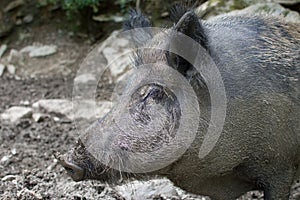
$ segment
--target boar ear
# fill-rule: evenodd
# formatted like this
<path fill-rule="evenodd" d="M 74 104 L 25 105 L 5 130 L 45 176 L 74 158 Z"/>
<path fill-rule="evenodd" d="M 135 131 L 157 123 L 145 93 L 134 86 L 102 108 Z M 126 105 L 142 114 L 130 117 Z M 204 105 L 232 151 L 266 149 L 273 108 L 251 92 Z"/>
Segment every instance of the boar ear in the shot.
<path fill-rule="evenodd" d="M 141 11 L 137 10 L 131 9 L 129 13 L 129 15 L 128 19 L 124 21 L 123 26 L 124 31 L 128 31 L 132 30 L 132 32 L 130 34 L 131 37 L 134 42 L 137 46 L 140 45 L 144 44 L 153 37 L 153 36 L 150 26 L 151 28 L 151 23 L 149 19 L 142 14 Z M 142 29 L 137 29 L 133 31 L 134 28 L 144 28 Z"/>
<path fill-rule="evenodd" d="M 202 26 L 201 22 L 195 13 L 191 10 L 184 13 L 173 28 L 174 32 L 175 31 L 175 35 L 177 34 L 176 33 L 181 33 L 191 38 L 200 44 L 203 48 L 207 49 L 207 42 L 204 30 Z M 191 64 L 178 55 L 168 52 L 166 56 L 169 64 L 180 72 L 186 75 L 187 71 L 191 69 L 192 68 Z M 196 56 L 199 49 L 191 47 L 186 47 L 186 46 L 183 41 L 180 41 L 176 40 L 176 36 L 173 35 L 174 36 L 171 36 L 170 44 L 170 48 L 175 48 L 182 51 L 186 50 Z M 184 11 L 181 9 L 177 9 L 179 13 Z M 178 14 L 176 16 L 177 20 L 178 18 Z"/>

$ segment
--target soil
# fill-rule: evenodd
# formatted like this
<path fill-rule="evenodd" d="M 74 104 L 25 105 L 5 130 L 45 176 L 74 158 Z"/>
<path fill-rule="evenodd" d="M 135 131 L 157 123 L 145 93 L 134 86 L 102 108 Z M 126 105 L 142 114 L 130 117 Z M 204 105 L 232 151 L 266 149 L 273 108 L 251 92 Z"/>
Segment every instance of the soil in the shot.
<path fill-rule="evenodd" d="M 77 199 L 123 199 L 123 197 L 115 191 L 113 187 L 100 182 L 95 181 L 73 182 L 62 167 L 57 162 L 53 155 L 55 151 L 66 152 L 74 143 L 76 136 L 76 131 L 75 126 L 72 122 L 63 120 L 59 122 L 55 121 L 52 116 L 48 116 L 40 122 L 35 122 L 31 119 L 24 119 L 16 124 L 8 124 L 0 120 L 0 199 Z M 21 28 L 18 33 L 12 34 L 8 40 L 9 48 L 18 50 L 27 45 L 38 42 L 44 44 L 54 44 L 58 46 L 58 53 L 52 56 L 40 59 L 28 59 L 25 67 L 21 69 L 17 69 L 17 74 L 12 76 L 6 73 L 0 78 L 0 113 L 12 106 L 25 104 L 29 106 L 33 103 L 40 99 L 65 98 L 71 98 L 74 76 L 81 60 L 86 54 L 91 47 L 90 43 L 85 39 L 74 37 L 71 32 L 60 30 L 54 24 L 44 24 L 39 26 L 35 26 L 24 29 Z M 262 199 L 262 194 L 258 192 L 251 192 L 240 199 Z M 300 199 L 300 186 L 299 182 L 293 187 L 292 194 L 293 199 Z M 185 195 L 185 199 L 203 199 L 203 197 L 196 197 L 192 195 Z M 56 64 L 65 61 L 66 63 L 63 68 Z M 104 89 L 98 91 L 102 94 L 110 93 Z M 20 40 L 20 34 L 26 35 L 26 39 Z M 183 197 L 178 196 L 173 199 L 180 199 Z M 154 199 L 165 199 L 162 196 Z M 51 71 L 48 66 L 54 66 Z"/>

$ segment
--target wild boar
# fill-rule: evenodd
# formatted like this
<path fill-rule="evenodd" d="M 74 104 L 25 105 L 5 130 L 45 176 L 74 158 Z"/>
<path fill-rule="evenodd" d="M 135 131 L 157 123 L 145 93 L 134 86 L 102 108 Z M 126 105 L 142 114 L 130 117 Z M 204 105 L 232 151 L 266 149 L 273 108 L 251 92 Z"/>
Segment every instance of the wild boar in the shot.
<path fill-rule="evenodd" d="M 224 16 L 205 21 L 198 18 L 192 9 L 178 6 L 172 12 L 174 26 L 159 33 L 146 28 L 151 26 L 150 21 L 139 11 L 132 11 L 129 19 L 125 24 L 126 29 L 145 28 L 138 36 L 133 36 L 134 40 L 147 49 L 136 50 L 134 65 L 139 69 L 138 65 L 146 64 L 149 69 L 139 73 L 124 91 L 125 97 L 103 118 L 94 123 L 78 141 L 74 148 L 66 155 L 56 155 L 61 164 L 75 181 L 87 179 L 97 179 L 109 182 L 113 182 L 121 178 L 134 178 L 141 179 L 155 175 L 160 175 L 168 178 L 181 188 L 192 193 L 206 195 L 219 200 L 234 199 L 251 190 L 260 190 L 264 192 L 264 200 L 288 199 L 291 185 L 299 175 L 300 149 L 300 25 L 286 22 L 281 19 L 262 16 Z M 181 52 L 190 51 L 190 55 L 200 62 L 206 59 L 204 54 L 199 53 L 198 48 L 181 41 L 180 36 L 174 36 L 174 31 L 190 38 L 205 50 L 215 64 L 220 74 L 226 97 L 226 112 L 221 133 L 210 151 L 204 156 L 199 156 L 212 115 L 213 104 L 208 82 L 213 83 L 212 77 L 207 77 L 190 62 L 173 51 Z M 197 98 L 189 101 L 183 101 L 189 98 L 189 91 L 181 86 L 183 82 L 190 84 Z M 187 124 L 198 125 L 194 136 L 185 135 L 193 141 L 185 141 L 184 134 L 189 134 Z M 175 70 L 183 79 L 166 75 L 166 70 Z M 191 112 L 201 112 L 200 118 L 193 118 Z M 160 79 L 170 81 L 169 85 L 161 84 Z M 180 140 L 173 141 L 176 136 L 181 134 Z M 189 112 L 184 111 L 189 107 Z"/>

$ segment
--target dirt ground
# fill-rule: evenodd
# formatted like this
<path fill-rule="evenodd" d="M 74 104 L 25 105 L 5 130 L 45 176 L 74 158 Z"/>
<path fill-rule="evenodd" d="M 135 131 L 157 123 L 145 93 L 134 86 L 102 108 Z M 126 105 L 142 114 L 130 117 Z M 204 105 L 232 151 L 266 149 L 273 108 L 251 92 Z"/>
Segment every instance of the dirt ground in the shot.
<path fill-rule="evenodd" d="M 55 151 L 65 152 L 71 147 L 75 140 L 76 130 L 72 122 L 63 120 L 59 122 L 55 121 L 50 115 L 40 122 L 35 122 L 31 119 L 24 119 L 16 124 L 10 124 L 0 121 L 0 199 L 6 200 L 13 199 L 90 199 L 124 199 L 111 186 L 95 181 L 88 181 L 76 183 L 71 180 L 67 175 L 63 168 L 59 165 L 53 155 Z M 86 54 L 91 46 L 88 42 L 83 39 L 74 38 L 71 33 L 67 33 L 50 26 L 44 25 L 43 27 L 24 30 L 28 35 L 27 39 L 22 41 L 17 40 L 9 42 L 9 48 L 19 49 L 34 42 L 46 44 L 54 44 L 58 46 L 58 53 L 51 57 L 30 60 L 23 69 L 17 69 L 17 75 L 13 76 L 6 73 L 0 79 L 0 113 L 11 106 L 22 105 L 30 105 L 40 99 L 64 98 L 71 98 L 73 83 L 73 79 L 80 61 Z M 298 181 L 292 189 L 292 199 L 300 199 L 300 185 Z M 251 192 L 240 199 L 262 199 L 262 194 L 257 192 Z M 190 195 L 185 195 L 185 197 L 179 196 L 173 197 L 173 199 L 205 199 L 202 197 L 198 197 Z M 62 67 L 55 65 L 61 61 L 65 61 L 66 64 Z M 45 68 L 45 66 L 55 66 L 50 70 Z M 156 197 L 152 199 L 166 199 L 163 197 Z"/>

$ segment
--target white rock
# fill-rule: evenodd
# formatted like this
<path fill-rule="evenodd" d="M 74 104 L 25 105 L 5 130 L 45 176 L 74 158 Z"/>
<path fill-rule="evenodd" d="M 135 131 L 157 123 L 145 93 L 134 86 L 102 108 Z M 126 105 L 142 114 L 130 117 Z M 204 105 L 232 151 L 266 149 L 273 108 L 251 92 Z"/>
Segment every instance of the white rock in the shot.
<path fill-rule="evenodd" d="M 29 53 L 35 49 L 37 47 L 33 45 L 29 45 L 29 46 L 24 47 L 19 51 L 22 53 Z"/>
<path fill-rule="evenodd" d="M 54 54 L 57 52 L 57 46 L 53 45 L 47 45 L 45 46 L 37 47 L 30 52 L 29 55 L 31 57 L 42 57 Z"/>
<path fill-rule="evenodd" d="M 255 14 L 259 14 L 277 17 L 281 17 L 285 19 L 286 21 L 298 23 L 300 22 L 300 17 L 299 13 L 296 12 L 286 8 L 277 3 L 259 3 L 252 5 L 241 10 L 237 10 L 227 13 L 227 15 L 236 15 Z M 221 15 L 220 15 L 221 17 L 223 16 Z"/>
<path fill-rule="evenodd" d="M 161 196 L 170 198 L 178 195 L 176 190 L 172 183 L 169 180 L 165 179 L 155 179 L 157 180 L 152 180 L 144 182 L 138 181 L 133 181 L 127 184 L 115 187 L 116 191 L 120 194 L 127 200 L 144 199 L 153 199 L 154 196 Z"/>
<path fill-rule="evenodd" d="M 41 113 L 34 113 L 33 112 L 32 117 L 35 122 L 40 122 L 43 118 L 44 116 L 45 118 L 45 115 Z"/>
<path fill-rule="evenodd" d="M 295 4 L 300 3 L 300 0 L 273 0 L 273 2 L 284 4 L 291 5 Z"/>
<path fill-rule="evenodd" d="M 5 69 L 5 66 L 4 65 L 0 63 L 0 78 L 3 74 Z"/>
<path fill-rule="evenodd" d="M 130 68 L 131 60 L 130 56 L 128 53 L 131 51 L 128 49 L 117 49 L 114 47 L 108 47 L 103 50 L 103 54 L 105 57 L 107 59 L 110 71 L 113 77 L 117 77 L 121 75 L 125 72 L 127 71 L 126 68 Z"/>
<path fill-rule="evenodd" d="M 47 112 L 51 114 L 55 114 L 59 116 L 63 116 L 68 118 L 71 120 L 84 118 L 82 119 L 94 119 L 102 117 L 108 112 L 109 112 L 112 106 L 112 102 L 106 101 L 99 102 L 97 103 L 92 100 L 75 101 L 73 102 L 69 100 L 61 99 L 43 99 L 33 104 L 33 108 L 38 108 Z"/>
<path fill-rule="evenodd" d="M 6 155 L 2 157 L 0 161 L 0 162 L 4 163 L 2 162 L 5 162 L 9 160 L 11 156 L 8 156 Z"/>
<path fill-rule="evenodd" d="M 29 106 L 30 104 L 31 103 L 27 100 L 21 100 L 20 102 L 20 106 L 21 105 Z"/>
<path fill-rule="evenodd" d="M 23 21 L 26 23 L 31 23 L 33 20 L 33 15 L 31 14 L 29 14 L 27 15 L 23 18 Z"/>
<path fill-rule="evenodd" d="M 112 45 L 110 46 L 115 46 L 119 47 L 128 48 L 129 46 L 129 41 L 127 39 L 123 38 L 118 38 L 112 41 Z"/>
<path fill-rule="evenodd" d="M 16 148 L 15 148 L 11 149 L 11 151 L 12 155 L 16 155 L 17 153 L 17 152 Z"/>
<path fill-rule="evenodd" d="M 4 181 L 11 181 L 17 178 L 17 176 L 15 175 L 8 175 L 4 176 L 1 180 Z"/>
<path fill-rule="evenodd" d="M 128 39 L 124 38 L 119 38 L 115 36 L 119 33 L 117 32 L 113 32 L 109 38 L 105 41 L 102 43 L 106 46 L 104 48 L 103 45 L 100 49 L 108 63 L 110 71 L 111 71 L 111 75 L 115 78 L 123 74 L 130 69 L 131 60 L 130 54 L 133 50 L 130 48 Z"/>
<path fill-rule="evenodd" d="M 83 84 L 90 82 L 95 82 L 97 80 L 95 76 L 92 74 L 84 74 L 77 76 L 74 80 L 74 81 L 77 85 L 78 84 L 82 83 Z"/>
<path fill-rule="evenodd" d="M 40 45 L 42 46 L 36 45 L 30 45 L 25 47 L 20 50 L 21 53 L 29 53 L 29 56 L 32 57 L 42 57 L 54 54 L 57 52 L 57 46 L 55 45 Z"/>
<path fill-rule="evenodd" d="M 108 113 L 111 109 L 113 104 L 109 101 L 103 101 L 97 102 L 97 103 L 91 100 L 86 100 L 82 101 L 74 103 L 74 111 L 73 115 L 69 116 L 73 119 L 78 119 L 82 118 L 87 119 L 92 119 L 101 118 Z"/>
<path fill-rule="evenodd" d="M 14 65 L 10 64 L 8 66 L 7 64 L 7 68 L 6 66 L 8 72 L 13 75 L 15 74 L 16 69 Z"/>
<path fill-rule="evenodd" d="M 33 104 L 34 109 L 35 108 L 38 108 L 45 111 L 46 112 L 52 114 L 68 115 L 68 113 L 70 113 L 72 109 L 72 102 L 68 100 L 64 99 L 43 99 Z"/>
<path fill-rule="evenodd" d="M 60 118 L 58 117 L 53 117 L 53 120 L 56 122 L 60 121 Z"/>
<path fill-rule="evenodd" d="M 120 22 L 124 21 L 124 17 L 118 16 L 110 16 L 104 15 L 101 15 L 97 16 L 93 16 L 93 20 L 100 22 L 107 22 L 109 21 Z"/>
<path fill-rule="evenodd" d="M 4 120 L 11 121 L 9 122 L 14 123 L 23 118 L 31 117 L 32 113 L 32 108 L 17 106 L 13 106 L 5 111 L 5 112 L 1 114 L 1 118 Z"/>
<path fill-rule="evenodd" d="M 24 4 L 25 3 L 24 0 L 17 0 L 10 2 L 4 9 L 5 12 L 8 12 Z"/>
<path fill-rule="evenodd" d="M 23 60 L 24 58 L 21 52 L 18 51 L 14 49 L 11 49 L 11 50 L 7 58 L 7 62 L 10 64 L 21 65 L 23 64 Z"/>
<path fill-rule="evenodd" d="M 0 50 L 0 59 L 2 57 L 7 49 L 7 45 L 6 44 L 2 44 L 4 45 L 1 45 Z"/>

